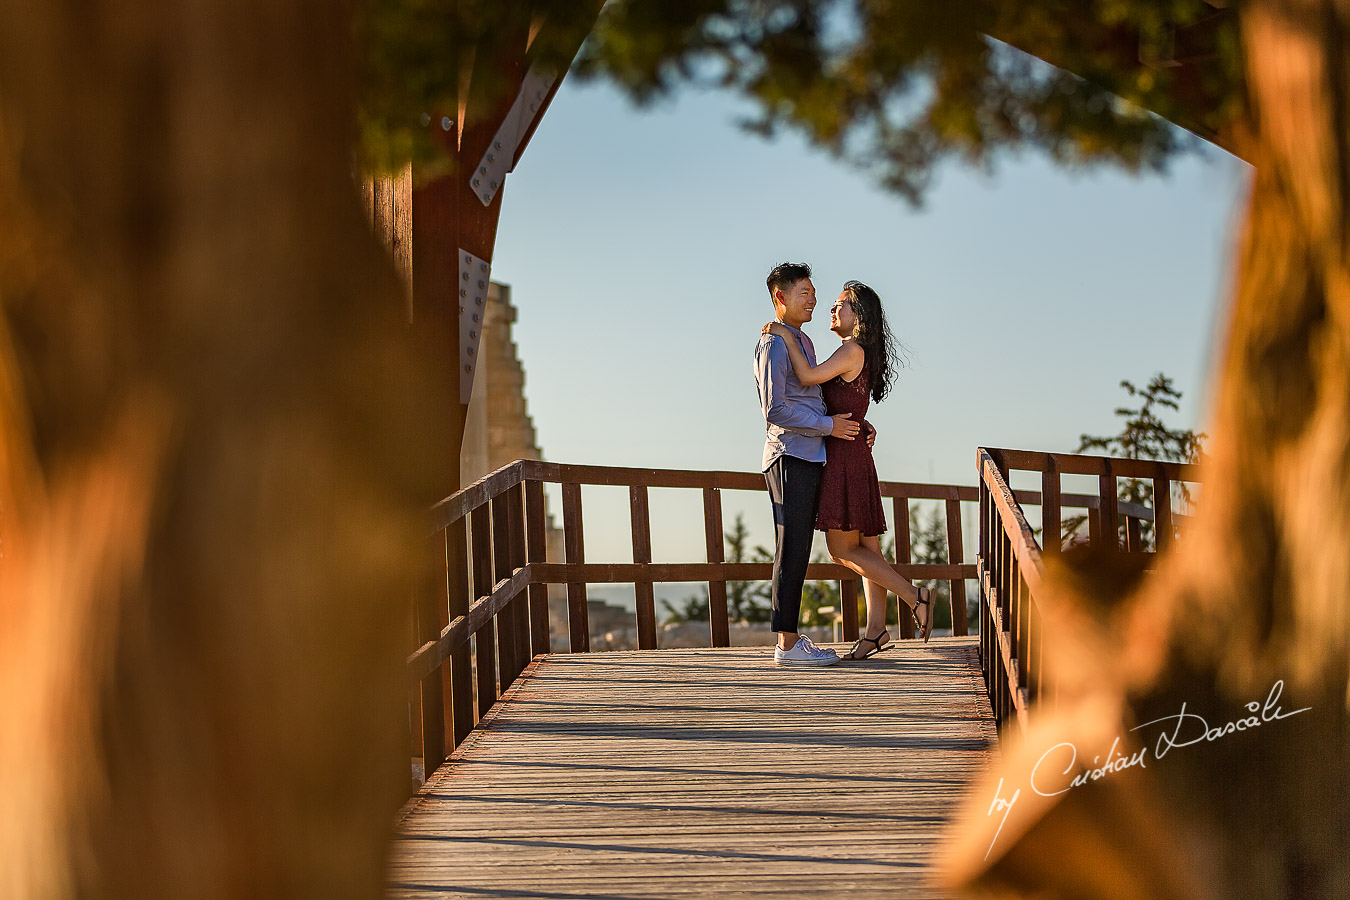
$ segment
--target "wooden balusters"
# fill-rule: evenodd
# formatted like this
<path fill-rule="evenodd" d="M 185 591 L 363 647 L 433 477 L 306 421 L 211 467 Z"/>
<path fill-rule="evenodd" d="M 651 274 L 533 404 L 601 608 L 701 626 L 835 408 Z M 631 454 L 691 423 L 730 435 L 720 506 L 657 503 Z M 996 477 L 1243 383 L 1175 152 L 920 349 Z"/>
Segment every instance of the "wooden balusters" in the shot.
<path fill-rule="evenodd" d="M 1042 474 L 1042 483 L 1041 496 L 1042 528 L 1041 545 L 1044 551 L 1051 554 L 1060 552 L 1062 524 L 1060 474 L 1052 456 Z"/>
<path fill-rule="evenodd" d="M 571 565 L 584 563 L 584 550 L 581 493 L 581 485 L 577 483 L 564 483 L 562 489 L 564 513 L 564 538 L 566 562 Z M 588 652 L 590 648 L 586 584 L 582 582 L 568 581 L 567 589 L 570 648 L 572 652 Z"/>
<path fill-rule="evenodd" d="M 1199 474 L 1195 466 L 1142 460 L 1008 450 L 982 449 L 979 454 L 980 545 L 978 567 L 981 578 L 981 654 L 992 703 L 1001 722 L 1012 714 L 1024 721 L 1022 712 L 1030 701 L 1054 703 L 1059 687 L 1044 669 L 1045 635 L 1035 592 L 1042 580 L 1041 555 L 1061 552 L 1062 507 L 1087 508 L 1091 545 L 1100 552 L 1130 553 L 1141 566 L 1147 565 L 1149 552 L 1142 538 L 1144 521 L 1153 520 L 1157 534 L 1156 549 L 1164 549 L 1176 534 L 1169 496 L 1173 480 L 1191 481 Z M 1152 509 L 1118 500 L 1118 478 L 1151 479 L 1155 496 Z M 1007 480 L 1008 468 L 1041 473 L 1041 490 L 1038 497 L 1030 491 L 1010 492 Z M 1097 477 L 1096 495 L 1061 494 L 1060 475 Z M 1040 502 L 1043 534 L 1038 545 L 1032 537 L 1020 504 Z M 1120 534 L 1120 517 L 1125 516 L 1123 546 Z"/>
<path fill-rule="evenodd" d="M 476 722 L 474 704 L 473 677 L 469 643 L 465 642 L 450 649 L 449 664 L 451 695 L 450 707 L 452 723 L 453 745 L 457 747 L 470 733 Z M 448 602 L 450 619 L 468 615 L 471 595 L 469 555 L 467 545 L 467 531 L 465 519 L 460 518 L 445 529 Z"/>
<path fill-rule="evenodd" d="M 708 563 L 724 563 L 724 541 L 720 489 L 710 487 L 703 490 L 706 552 Z M 724 647 L 729 645 L 729 631 L 726 581 L 721 578 L 709 579 L 709 612 L 712 647 Z"/>
<path fill-rule="evenodd" d="M 471 556 L 473 575 L 473 589 L 475 597 L 481 600 L 492 592 L 492 574 L 491 535 L 488 505 L 473 509 L 470 515 Z M 496 657 L 494 621 L 490 619 L 474 633 L 477 683 L 478 713 L 479 719 L 492 707 L 498 695 L 496 684 Z"/>
<path fill-rule="evenodd" d="M 651 540 L 649 499 L 647 486 L 633 484 L 630 488 L 630 507 L 633 562 L 640 565 L 651 564 Z M 635 601 L 638 630 L 638 649 L 657 649 L 656 618 L 654 604 L 653 581 L 649 578 L 635 580 Z"/>
<path fill-rule="evenodd" d="M 1173 521 L 1171 505 L 1171 481 L 1165 474 L 1156 476 L 1152 479 L 1154 491 L 1154 518 L 1155 548 L 1159 553 L 1170 547 L 1173 537 Z"/>
<path fill-rule="evenodd" d="M 526 542 L 524 512 L 524 490 L 520 484 L 516 484 L 492 501 L 495 577 L 498 582 L 512 577 L 518 569 L 526 566 Z M 531 656 L 530 645 L 529 607 L 525 595 L 509 600 L 499 615 L 497 623 L 501 685 L 503 691 L 511 684 L 528 663 Z"/>
<path fill-rule="evenodd" d="M 510 526 L 511 520 L 510 499 L 512 495 L 510 491 L 491 501 L 493 537 L 493 560 L 494 584 L 511 577 L 512 571 Z M 507 689 L 523 666 L 519 659 L 515 640 L 517 611 L 517 605 L 509 603 L 496 616 L 499 682 L 502 692 Z"/>
<path fill-rule="evenodd" d="M 856 641 L 859 637 L 858 592 L 858 580 L 851 574 L 840 581 L 840 611 L 842 622 L 842 638 L 846 641 Z"/>
<path fill-rule="evenodd" d="M 893 497 L 892 501 L 895 539 L 894 544 L 896 563 L 908 565 L 912 560 L 911 536 L 909 518 L 909 502 L 907 497 Z M 908 605 L 904 600 L 897 598 L 897 609 L 900 639 L 909 639 L 915 636 L 913 618 L 909 611 Z"/>
<path fill-rule="evenodd" d="M 962 564 L 964 555 L 960 508 L 960 501 L 956 499 L 946 499 L 945 506 L 949 563 L 956 565 Z M 965 582 L 963 578 L 953 578 L 950 582 L 951 617 L 954 636 L 963 636 L 968 634 Z"/>
<path fill-rule="evenodd" d="M 526 564 L 547 562 L 547 525 L 543 486 L 543 482 L 532 480 L 525 484 L 526 524 Z M 531 653 L 535 655 L 550 652 L 550 634 L 547 584 L 533 580 L 528 587 Z"/>
<path fill-rule="evenodd" d="M 444 580 L 444 535 L 438 534 L 428 541 L 415 591 L 415 607 L 418 644 L 437 638 L 448 614 L 443 589 L 437 582 Z M 420 681 L 420 724 L 421 752 L 425 772 L 431 772 L 443 762 L 446 756 L 445 702 L 443 669 L 437 668 Z"/>
<path fill-rule="evenodd" d="M 727 581 L 768 579 L 768 563 L 725 564 L 722 490 L 764 491 L 759 473 L 634 469 L 518 461 L 463 489 L 435 506 L 436 535 L 414 587 L 413 641 L 417 646 L 408 661 L 413 708 L 409 750 L 422 753 L 430 766 L 462 740 L 533 656 L 549 649 L 548 583 L 567 584 L 569 648 L 580 653 L 589 649 L 587 583 L 634 583 L 639 648 L 654 649 L 658 642 L 654 583 L 707 580 L 712 645 L 730 644 Z M 980 575 L 981 651 L 996 707 L 1006 717 L 1025 709 L 1026 698 L 1055 688 L 1042 684 L 1043 637 L 1035 596 L 1041 554 L 1059 551 L 1063 508 L 1089 508 L 1092 538 L 1099 547 L 1118 545 L 1119 517 L 1126 515 L 1125 551 L 1142 552 L 1141 520 L 1154 519 L 1160 549 L 1176 534 L 1169 492 L 1174 481 L 1194 481 L 1194 466 L 987 448 L 979 453 L 980 477 L 977 488 L 886 482 L 881 492 L 892 500 L 897 568 L 913 580 L 945 579 L 951 583 L 953 633 L 966 634 L 965 578 Z M 653 565 L 649 494 L 652 487 L 702 491 L 707 562 Z M 629 487 L 633 563 L 586 563 L 581 495 L 586 483 Z M 947 528 L 947 562 L 915 564 L 909 522 L 910 500 L 943 501 Z M 841 635 L 852 641 L 859 633 L 856 577 L 836 566 L 813 564 L 811 578 L 841 578 Z M 561 485 L 565 561 L 549 560 L 544 482 Z M 979 565 L 965 565 L 960 503 L 979 501 Z M 1116 501 L 1117 478 L 1151 478 L 1156 496 L 1153 510 Z M 1008 468 L 1041 473 L 1041 492 L 1010 491 Z M 1061 492 L 1060 475 L 1097 477 L 1097 496 Z M 1018 504 L 1039 502 L 1042 507 L 1042 541 L 1033 539 Z M 913 636 L 910 616 L 900 615 L 900 636 Z"/>
<path fill-rule="evenodd" d="M 1118 516 L 1116 476 L 1112 472 L 1111 464 L 1109 460 L 1104 463 L 1106 471 L 1100 477 L 1099 497 L 1100 501 L 1100 547 L 1107 552 L 1118 549 Z"/>

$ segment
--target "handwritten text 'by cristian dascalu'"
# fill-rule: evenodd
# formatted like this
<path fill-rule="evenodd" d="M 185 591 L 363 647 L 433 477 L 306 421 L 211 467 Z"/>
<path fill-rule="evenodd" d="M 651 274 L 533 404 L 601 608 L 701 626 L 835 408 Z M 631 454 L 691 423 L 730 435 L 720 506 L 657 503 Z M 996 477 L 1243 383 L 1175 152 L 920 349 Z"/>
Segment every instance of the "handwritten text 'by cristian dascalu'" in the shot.
<path fill-rule="evenodd" d="M 1311 706 L 1285 713 L 1279 705 L 1284 681 L 1278 680 L 1272 686 L 1264 703 L 1254 701 L 1245 705 L 1251 715 L 1212 728 L 1205 718 L 1187 709 L 1184 701 L 1178 713 L 1148 721 L 1129 730 L 1136 731 L 1162 723 L 1175 723 L 1170 729 L 1164 724 L 1152 756 L 1160 761 L 1170 750 L 1205 742 L 1212 742 L 1237 732 L 1250 730 L 1310 710 Z M 1091 767 L 1085 767 L 1066 781 L 1066 777 L 1078 767 L 1078 749 L 1073 743 L 1063 742 L 1050 747 L 1040 758 L 1031 773 L 1028 787 L 1038 795 L 1048 797 L 1063 794 L 1072 789 L 1135 766 L 1147 769 L 1148 746 L 1143 747 L 1127 757 L 1118 751 L 1121 738 L 1117 735 L 1104 758 L 1095 756 Z M 1009 797 L 1003 797 L 1003 779 L 1000 779 L 987 815 L 1003 814 L 985 857 L 987 859 L 1008 817 L 1021 795 L 1020 787 Z"/>

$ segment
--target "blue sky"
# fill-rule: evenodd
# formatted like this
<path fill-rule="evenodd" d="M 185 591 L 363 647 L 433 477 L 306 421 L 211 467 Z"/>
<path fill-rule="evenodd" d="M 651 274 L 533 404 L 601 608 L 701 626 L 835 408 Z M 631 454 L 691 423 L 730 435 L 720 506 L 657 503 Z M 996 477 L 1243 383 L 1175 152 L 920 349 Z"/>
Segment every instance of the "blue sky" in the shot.
<path fill-rule="evenodd" d="M 689 92 L 652 110 L 636 110 L 608 86 L 565 83 L 506 185 L 492 277 L 511 286 L 519 315 L 514 334 L 526 374 L 525 393 L 545 457 L 560 462 L 699 469 L 758 470 L 764 431 L 750 370 L 759 327 L 772 316 L 763 278 L 777 261 L 810 262 L 821 303 L 806 329 L 824 355 L 837 344 L 828 331 L 828 305 L 846 279 L 859 278 L 877 289 L 910 360 L 890 397 L 867 417 L 878 428 L 877 469 L 884 480 L 974 484 L 974 452 L 979 445 L 1071 451 L 1083 432 L 1109 434 L 1119 430 L 1111 410 L 1126 398 L 1117 383 L 1166 372 L 1186 395 L 1175 425 L 1203 427 L 1215 332 L 1226 299 L 1234 234 L 1249 169 L 1213 148 L 1176 161 L 1167 175 L 1132 176 L 1110 169 L 1068 172 L 1033 154 L 1003 159 L 992 174 L 949 164 L 919 210 L 790 135 L 766 142 L 735 127 L 739 102 L 722 94 Z M 653 496 L 653 533 L 657 561 L 703 560 L 699 497 Z M 626 491 L 586 489 L 587 560 L 630 560 Z M 764 497 L 732 495 L 726 499 L 726 523 L 743 507 L 756 542 L 772 542 Z"/>

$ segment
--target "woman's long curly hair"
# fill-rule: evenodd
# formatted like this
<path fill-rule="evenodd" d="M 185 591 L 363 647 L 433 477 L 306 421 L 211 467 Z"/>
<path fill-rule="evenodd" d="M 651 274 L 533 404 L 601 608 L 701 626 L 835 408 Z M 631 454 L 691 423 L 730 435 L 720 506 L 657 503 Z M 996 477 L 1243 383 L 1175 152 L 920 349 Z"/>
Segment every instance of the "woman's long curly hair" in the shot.
<path fill-rule="evenodd" d="M 895 347 L 895 340 L 887 323 L 878 294 L 870 287 L 860 281 L 849 281 L 843 286 L 858 322 L 854 330 L 854 338 L 865 352 L 865 368 L 868 374 L 870 390 L 873 402 L 880 402 L 889 392 L 895 379 L 900 363 Z"/>

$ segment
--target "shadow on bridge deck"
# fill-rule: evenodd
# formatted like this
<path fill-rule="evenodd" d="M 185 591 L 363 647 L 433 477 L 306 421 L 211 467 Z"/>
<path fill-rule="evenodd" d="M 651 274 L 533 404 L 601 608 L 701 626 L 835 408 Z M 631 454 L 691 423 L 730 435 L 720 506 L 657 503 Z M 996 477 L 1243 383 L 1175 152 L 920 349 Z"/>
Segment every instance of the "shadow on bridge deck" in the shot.
<path fill-rule="evenodd" d="M 895 897 L 942 897 L 926 879 L 931 844 L 974 773 L 987 767 L 995 750 L 994 723 L 979 671 L 978 636 L 906 642 L 869 660 L 809 671 L 774 667 L 765 648 L 739 648 L 554 655 L 537 658 L 494 710 L 403 811 L 389 874 L 391 898 L 429 897 L 642 898 L 688 896 L 783 896 L 844 891 Z"/>

